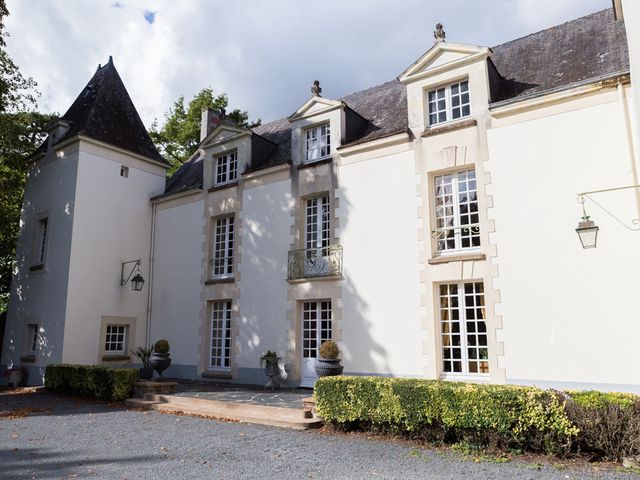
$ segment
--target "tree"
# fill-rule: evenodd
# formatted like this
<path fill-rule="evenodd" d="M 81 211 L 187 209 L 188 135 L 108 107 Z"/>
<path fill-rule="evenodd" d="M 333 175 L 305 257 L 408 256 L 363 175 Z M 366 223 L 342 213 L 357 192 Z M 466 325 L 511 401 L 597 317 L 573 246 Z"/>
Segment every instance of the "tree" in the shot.
<path fill-rule="evenodd" d="M 16 246 L 26 173 L 26 160 L 44 139 L 46 126 L 54 116 L 35 112 L 37 94 L 34 80 L 21 75 L 18 68 L 7 53 L 5 39 L 7 35 L 4 31 L 4 18 L 9 14 L 4 0 L 0 0 L 0 316 L 6 309 L 9 294 L 12 271 L 14 267 Z"/>
<path fill-rule="evenodd" d="M 158 129 L 158 121 L 154 121 L 150 129 L 150 135 L 156 146 L 162 155 L 171 165 L 166 174 L 170 176 L 194 153 L 200 142 L 200 131 L 201 113 L 203 108 L 219 109 L 228 107 L 228 97 L 225 93 L 215 96 L 211 87 L 202 90 L 192 98 L 185 107 L 185 96 L 180 96 L 171 109 L 167 112 L 163 126 Z M 249 122 L 249 116 L 247 112 L 236 109 L 226 115 L 239 127 L 246 128 L 253 128 L 260 125 L 261 121 Z"/>

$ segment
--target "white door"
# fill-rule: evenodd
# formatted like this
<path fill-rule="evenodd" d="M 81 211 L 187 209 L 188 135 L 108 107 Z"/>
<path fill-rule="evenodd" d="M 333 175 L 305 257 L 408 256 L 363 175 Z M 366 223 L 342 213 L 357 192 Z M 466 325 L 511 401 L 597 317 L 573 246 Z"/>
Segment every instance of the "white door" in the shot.
<path fill-rule="evenodd" d="M 313 387 L 317 378 L 315 370 L 315 366 L 318 355 L 318 349 L 323 342 L 332 338 L 332 325 L 331 304 L 331 300 L 322 300 L 303 302 L 302 309 L 302 363 L 301 386 L 306 387 Z"/>

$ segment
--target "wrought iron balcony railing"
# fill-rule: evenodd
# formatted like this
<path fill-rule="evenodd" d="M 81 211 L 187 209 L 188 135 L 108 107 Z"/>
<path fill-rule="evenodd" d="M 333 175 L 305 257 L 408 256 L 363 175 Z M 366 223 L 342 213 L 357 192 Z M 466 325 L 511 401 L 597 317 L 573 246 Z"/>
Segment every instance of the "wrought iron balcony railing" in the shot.
<path fill-rule="evenodd" d="M 308 249 L 294 250 L 289 252 L 288 259 L 288 279 L 290 280 L 319 277 L 342 276 L 342 271 L 343 249 L 341 245 L 329 245 L 331 246 Z"/>

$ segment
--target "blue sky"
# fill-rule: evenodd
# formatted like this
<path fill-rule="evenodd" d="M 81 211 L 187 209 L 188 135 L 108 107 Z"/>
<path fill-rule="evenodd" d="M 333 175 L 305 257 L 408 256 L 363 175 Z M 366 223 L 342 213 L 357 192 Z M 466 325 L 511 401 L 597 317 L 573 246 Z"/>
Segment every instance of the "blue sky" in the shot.
<path fill-rule="evenodd" d="M 160 119 L 179 95 L 189 98 L 203 87 L 211 86 L 217 93 L 228 92 L 232 108 L 247 109 L 252 117 L 268 121 L 289 115 L 308 98 L 313 79 L 320 79 L 325 97 L 335 98 L 393 79 L 432 45 L 434 24 L 442 21 L 450 42 L 493 46 L 611 6 L 611 0 L 330 0 L 319 2 L 293 0 L 210 0 L 116 0 L 8 0 L 10 15 L 7 22 L 9 52 L 24 73 L 33 77 L 39 84 L 41 110 L 64 112 L 91 76 L 99 63 L 105 64 L 110 54 L 147 126 L 156 118 Z"/>

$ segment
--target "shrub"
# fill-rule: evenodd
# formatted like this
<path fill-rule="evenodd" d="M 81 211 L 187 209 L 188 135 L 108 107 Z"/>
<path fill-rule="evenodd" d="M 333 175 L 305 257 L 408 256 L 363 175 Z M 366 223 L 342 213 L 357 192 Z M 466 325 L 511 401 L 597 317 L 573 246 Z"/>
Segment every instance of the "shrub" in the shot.
<path fill-rule="evenodd" d="M 374 377 L 324 377 L 317 381 L 315 387 L 316 404 L 319 415 L 330 422 L 346 428 L 386 430 L 416 438 L 444 440 L 451 443 L 462 441 L 483 447 L 502 448 L 517 448 L 556 453 L 564 453 L 578 434 L 578 429 L 568 418 L 564 409 L 564 400 L 556 393 L 535 388 L 506 385 L 481 385 L 413 379 L 394 379 Z"/>
<path fill-rule="evenodd" d="M 339 358 L 340 351 L 336 343 L 331 340 L 327 340 L 322 343 L 319 350 L 320 356 L 321 358 L 329 360 L 335 360 Z"/>
<path fill-rule="evenodd" d="M 165 354 L 169 353 L 170 349 L 170 347 L 168 341 L 164 339 L 161 339 L 156 342 L 154 346 L 154 352 L 156 353 Z"/>
<path fill-rule="evenodd" d="M 71 393 L 109 401 L 122 401 L 129 397 L 133 389 L 133 385 L 138 378 L 138 370 L 129 368 L 112 368 L 99 366 L 71 365 L 62 364 L 58 365 L 48 365 L 45 374 L 45 386 L 48 391 L 64 393 Z"/>

